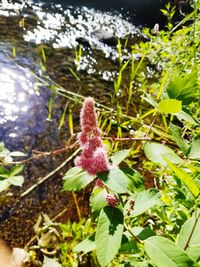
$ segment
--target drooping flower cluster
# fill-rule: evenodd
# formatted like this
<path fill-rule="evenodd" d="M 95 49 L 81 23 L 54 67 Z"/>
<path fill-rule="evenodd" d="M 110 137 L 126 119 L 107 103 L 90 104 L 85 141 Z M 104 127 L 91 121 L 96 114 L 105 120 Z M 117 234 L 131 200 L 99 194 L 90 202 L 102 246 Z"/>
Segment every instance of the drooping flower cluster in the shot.
<path fill-rule="evenodd" d="M 82 151 L 81 155 L 75 159 L 75 165 L 80 167 L 87 171 L 90 175 L 96 175 L 97 173 L 109 170 L 109 163 L 106 151 L 101 139 L 101 132 L 97 124 L 97 117 L 95 109 L 94 102 L 93 98 L 89 97 L 84 101 L 80 116 L 81 128 L 82 132 L 78 133 L 78 138 Z"/>
<path fill-rule="evenodd" d="M 113 194 L 107 194 L 106 199 L 107 202 L 109 206 L 113 207 L 117 207 L 118 206 L 120 202 L 118 198 Z"/>

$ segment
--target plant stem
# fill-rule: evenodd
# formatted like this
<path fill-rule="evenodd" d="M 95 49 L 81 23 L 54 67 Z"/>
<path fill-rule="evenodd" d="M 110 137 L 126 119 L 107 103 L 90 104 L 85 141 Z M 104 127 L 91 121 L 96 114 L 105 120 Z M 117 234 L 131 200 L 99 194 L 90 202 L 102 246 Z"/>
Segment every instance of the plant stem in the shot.
<path fill-rule="evenodd" d="M 79 220 L 80 221 L 82 217 L 81 215 L 81 211 L 80 211 L 78 203 L 76 194 L 73 192 L 72 193 L 72 194 L 75 205 L 77 212 L 77 213 Z"/>
<path fill-rule="evenodd" d="M 51 177 L 57 172 L 61 169 L 69 162 L 79 153 L 81 149 L 79 147 L 74 153 L 63 162 L 58 167 L 41 179 L 36 183 L 30 187 L 24 192 L 21 194 L 20 198 L 22 198 L 29 194 L 31 192 L 41 184 L 47 180 Z"/>

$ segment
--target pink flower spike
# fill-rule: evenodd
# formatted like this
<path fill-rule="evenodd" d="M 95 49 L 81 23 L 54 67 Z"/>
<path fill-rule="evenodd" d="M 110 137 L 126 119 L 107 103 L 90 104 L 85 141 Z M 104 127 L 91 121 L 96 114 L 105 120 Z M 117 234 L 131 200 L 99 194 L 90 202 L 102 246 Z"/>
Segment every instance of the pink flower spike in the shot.
<path fill-rule="evenodd" d="M 87 97 L 89 98 L 86 98 L 83 104 L 81 111 L 80 116 L 82 131 L 85 132 L 89 133 L 90 132 L 97 128 L 97 118 L 95 110 L 94 99 L 91 97 Z"/>
<path fill-rule="evenodd" d="M 109 170 L 110 167 L 107 155 L 105 149 L 102 147 L 100 147 L 96 149 L 93 156 L 93 163 L 96 170 L 96 174 L 97 173 Z"/>

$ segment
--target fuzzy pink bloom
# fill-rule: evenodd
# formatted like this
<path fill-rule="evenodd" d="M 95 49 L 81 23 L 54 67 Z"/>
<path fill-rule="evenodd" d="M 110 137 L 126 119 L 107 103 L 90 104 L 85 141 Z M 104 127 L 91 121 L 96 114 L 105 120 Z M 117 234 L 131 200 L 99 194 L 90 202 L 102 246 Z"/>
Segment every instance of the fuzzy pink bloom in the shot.
<path fill-rule="evenodd" d="M 92 150 L 90 155 L 89 153 L 86 158 L 86 152 L 88 153 L 88 151 L 84 150 L 83 151 L 81 155 L 82 156 L 77 157 L 75 161 L 75 165 L 80 167 L 87 171 L 89 174 L 94 175 L 95 175 L 100 172 L 107 171 L 109 168 L 109 164 L 106 152 L 104 148 L 102 146 L 101 148 L 97 148 L 94 153 Z M 93 153 L 93 156 L 92 154 Z"/>
<path fill-rule="evenodd" d="M 84 146 L 86 143 L 87 145 L 87 143 L 89 140 L 88 135 L 84 132 L 80 132 L 77 137 L 81 146 Z"/>
<path fill-rule="evenodd" d="M 87 171 L 90 175 L 96 175 L 97 173 L 109 170 L 109 163 L 106 151 L 103 145 L 101 138 L 101 131 L 97 125 L 97 118 L 93 98 L 89 97 L 85 99 L 81 112 L 81 126 L 82 132 L 78 134 L 78 138 L 82 151 L 81 155 L 75 159 L 75 165 L 80 167 Z"/>
<path fill-rule="evenodd" d="M 109 206 L 113 207 L 117 207 L 118 206 L 120 202 L 118 198 L 113 194 L 107 194 L 106 199 L 107 202 Z"/>
<path fill-rule="evenodd" d="M 104 147 L 100 147 L 96 149 L 93 156 L 93 162 L 96 172 L 96 173 L 106 171 L 109 169 L 109 163 L 107 155 L 105 150 Z"/>
<path fill-rule="evenodd" d="M 83 104 L 81 112 L 81 124 L 82 132 L 86 132 L 88 133 L 92 131 L 96 128 L 97 128 L 97 118 L 94 105 L 94 99 L 91 97 L 87 97 L 89 98 L 86 98 Z"/>

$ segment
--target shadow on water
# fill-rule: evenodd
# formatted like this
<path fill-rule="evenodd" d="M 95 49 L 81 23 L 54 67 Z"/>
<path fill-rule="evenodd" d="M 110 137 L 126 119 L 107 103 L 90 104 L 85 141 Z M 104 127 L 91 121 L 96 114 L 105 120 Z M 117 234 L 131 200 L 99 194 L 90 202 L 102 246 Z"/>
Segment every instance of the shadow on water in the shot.
<path fill-rule="evenodd" d="M 0 141 L 4 142 L 10 150 L 21 150 L 30 156 L 32 150 L 49 151 L 64 147 L 71 134 L 66 121 L 61 129 L 58 129 L 60 119 L 67 99 L 54 95 L 53 111 L 51 119 L 47 120 L 49 109 L 49 101 L 53 94 L 38 77 L 54 81 L 70 91 L 84 95 L 90 95 L 98 98 L 101 103 L 107 104 L 113 89 L 113 80 L 116 75 L 118 67 L 116 61 L 118 54 L 116 46 L 118 38 L 124 39 L 128 36 L 131 42 L 144 38 L 141 34 L 139 29 L 132 24 L 130 18 L 124 18 L 119 12 L 121 1 L 116 1 L 117 12 L 104 12 L 95 10 L 90 1 L 84 2 L 88 6 L 93 8 L 66 6 L 61 3 L 46 5 L 40 1 L 26 1 L 21 3 L 16 0 L 14 4 L 9 1 L 1 1 L 0 6 L 0 86 L 1 90 L 0 97 Z M 33 234 L 32 228 L 37 219 L 38 215 L 42 212 L 46 213 L 53 217 L 65 208 L 69 207 L 64 219 L 70 218 L 75 220 L 77 216 L 74 211 L 74 205 L 71 194 L 61 192 L 62 186 L 62 175 L 66 168 L 38 187 L 26 197 L 21 200 L 20 196 L 23 191 L 53 170 L 71 154 L 67 153 L 62 155 L 32 161 L 26 165 L 24 170 L 25 182 L 21 189 L 11 188 L 11 194 L 0 195 L 0 236 L 12 246 L 24 246 Z M 83 214 L 88 213 L 87 196 L 81 193 L 79 201 Z M 79 132 L 78 118 L 80 106 L 73 107 L 74 131 Z M 75 48 L 79 50 L 80 44 L 84 45 L 80 62 L 75 61 Z M 78 71 L 78 80 L 70 73 L 70 68 Z M 97 4 L 96 8 L 102 9 L 104 7 Z M 104 6 L 108 1 L 101 1 Z M 127 59 L 131 54 L 127 51 Z M 72 1 L 77 5 L 81 2 Z"/>

